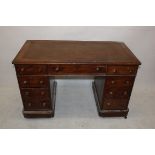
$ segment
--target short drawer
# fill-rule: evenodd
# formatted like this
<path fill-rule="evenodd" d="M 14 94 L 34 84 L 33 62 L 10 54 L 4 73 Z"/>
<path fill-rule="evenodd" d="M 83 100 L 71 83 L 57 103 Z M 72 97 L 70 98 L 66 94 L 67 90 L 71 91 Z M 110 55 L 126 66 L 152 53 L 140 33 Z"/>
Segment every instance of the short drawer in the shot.
<path fill-rule="evenodd" d="M 102 74 L 106 73 L 106 65 L 99 64 L 95 65 L 97 64 L 59 64 L 57 65 L 48 65 L 48 74 L 57 75 L 78 74 L 78 75 L 81 74 Z"/>
<path fill-rule="evenodd" d="M 40 101 L 44 100 L 45 99 L 49 100 L 50 98 L 50 90 L 49 89 L 39 88 L 26 88 L 24 89 L 19 89 L 21 90 L 21 94 L 24 101 L 28 101 L 32 99 L 36 100 L 36 99 Z"/>
<path fill-rule="evenodd" d="M 40 101 L 36 100 L 30 100 L 29 101 L 25 101 L 23 102 L 24 106 L 24 109 L 27 110 L 47 110 L 51 109 L 52 106 L 50 100 L 44 100 Z"/>
<path fill-rule="evenodd" d="M 111 99 L 129 99 L 131 94 L 131 88 L 119 88 L 115 87 L 117 88 L 106 88 L 104 91 L 104 98 L 105 98 L 108 99 L 106 98 Z"/>
<path fill-rule="evenodd" d="M 49 87 L 48 83 L 49 85 L 49 82 L 48 77 L 38 76 L 18 76 L 18 78 L 19 84 L 21 88 L 30 88 L 28 87 L 33 88 L 42 88 Z"/>
<path fill-rule="evenodd" d="M 121 88 L 122 87 L 127 88 L 131 88 L 133 86 L 135 78 L 135 76 L 110 76 L 106 77 L 106 84 L 105 82 L 106 88 L 112 88 L 117 87 Z"/>
<path fill-rule="evenodd" d="M 109 99 L 105 99 L 103 102 L 103 109 L 106 110 L 123 110 L 127 109 L 128 105 L 128 100 L 124 100 L 120 99 L 116 100 L 115 98 L 115 100 Z"/>
<path fill-rule="evenodd" d="M 139 67 L 135 66 L 131 66 L 127 65 L 129 66 L 124 65 L 126 66 L 114 65 L 110 66 L 112 65 L 108 66 L 107 67 L 107 74 L 111 74 L 114 75 L 112 74 L 120 75 L 124 75 L 122 74 L 127 75 L 135 75 L 137 71 L 137 68 Z"/>
<path fill-rule="evenodd" d="M 47 69 L 46 65 L 15 65 L 17 74 L 20 75 L 36 75 L 47 74 Z"/>

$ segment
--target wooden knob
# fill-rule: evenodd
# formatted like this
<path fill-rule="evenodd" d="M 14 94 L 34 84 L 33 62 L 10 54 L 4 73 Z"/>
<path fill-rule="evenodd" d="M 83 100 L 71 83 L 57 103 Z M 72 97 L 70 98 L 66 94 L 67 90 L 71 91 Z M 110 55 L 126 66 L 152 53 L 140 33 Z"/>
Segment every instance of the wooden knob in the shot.
<path fill-rule="evenodd" d="M 29 83 L 25 80 L 25 81 L 22 82 L 25 84 Z"/>
<path fill-rule="evenodd" d="M 31 103 L 29 101 L 28 106 L 31 107 Z"/>
<path fill-rule="evenodd" d="M 98 67 L 96 67 L 96 71 L 99 71 L 101 69 Z"/>
<path fill-rule="evenodd" d="M 116 82 L 113 80 L 110 82 L 113 84 Z"/>
<path fill-rule="evenodd" d="M 129 67 L 128 66 L 128 70 L 131 74 L 132 73 L 132 69 Z"/>
<path fill-rule="evenodd" d="M 127 95 L 127 91 L 124 91 L 124 95 Z"/>
<path fill-rule="evenodd" d="M 129 81 L 126 81 L 126 84 L 129 84 Z"/>
<path fill-rule="evenodd" d="M 41 80 L 39 83 L 42 84 L 45 82 Z"/>
<path fill-rule="evenodd" d="M 44 102 L 42 104 L 44 108 L 46 106 L 46 102 Z"/>
<path fill-rule="evenodd" d="M 21 68 L 21 72 L 25 71 L 24 70 L 24 68 Z"/>
<path fill-rule="evenodd" d="M 117 71 L 114 67 L 113 72 L 114 73 L 118 72 Z"/>
<path fill-rule="evenodd" d="M 44 95 L 46 93 L 43 91 L 41 91 L 41 95 Z"/>
<path fill-rule="evenodd" d="M 108 93 L 112 95 L 114 93 L 111 91 Z"/>
<path fill-rule="evenodd" d="M 106 104 L 109 106 L 112 104 L 109 102 Z"/>
<path fill-rule="evenodd" d="M 28 96 L 29 94 L 29 92 L 25 92 L 25 95 Z"/>
<path fill-rule="evenodd" d="M 59 71 L 59 69 L 61 68 L 57 67 L 56 66 L 55 71 Z"/>

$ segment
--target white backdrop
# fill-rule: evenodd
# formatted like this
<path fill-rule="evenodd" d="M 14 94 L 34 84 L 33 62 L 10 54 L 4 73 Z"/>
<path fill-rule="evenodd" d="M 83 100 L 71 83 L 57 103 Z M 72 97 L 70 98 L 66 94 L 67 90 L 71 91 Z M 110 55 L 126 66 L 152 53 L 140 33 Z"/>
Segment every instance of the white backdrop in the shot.
<path fill-rule="evenodd" d="M 143 63 L 138 72 L 135 84 L 135 88 L 143 90 L 150 90 L 154 88 L 155 72 L 155 27 L 86 27 L 80 26 L 82 27 L 0 27 L 0 85 L 1 89 L 5 87 L 8 88 L 16 88 L 18 87 L 14 68 L 11 62 L 23 44 L 27 40 L 36 39 L 45 40 L 43 39 L 54 40 L 91 40 L 122 41 L 126 43 L 127 45 L 140 60 Z M 85 82 L 87 81 L 82 81 Z"/>

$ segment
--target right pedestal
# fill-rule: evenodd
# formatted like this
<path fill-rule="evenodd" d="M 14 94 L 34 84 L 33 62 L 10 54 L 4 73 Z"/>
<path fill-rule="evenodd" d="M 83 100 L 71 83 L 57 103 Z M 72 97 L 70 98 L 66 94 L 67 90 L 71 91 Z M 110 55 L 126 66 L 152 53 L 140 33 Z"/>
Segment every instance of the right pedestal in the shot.
<path fill-rule="evenodd" d="M 135 78 L 135 76 L 105 76 L 100 77 L 95 77 L 95 79 L 92 85 L 93 90 L 96 103 L 99 116 L 106 117 L 122 117 L 127 118 L 128 113 L 129 111 L 128 107 L 129 101 Z"/>

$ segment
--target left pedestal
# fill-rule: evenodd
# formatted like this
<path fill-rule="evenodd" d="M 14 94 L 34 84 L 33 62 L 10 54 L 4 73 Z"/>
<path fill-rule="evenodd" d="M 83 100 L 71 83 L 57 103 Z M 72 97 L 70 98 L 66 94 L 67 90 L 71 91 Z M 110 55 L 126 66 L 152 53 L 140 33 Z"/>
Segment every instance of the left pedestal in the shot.
<path fill-rule="evenodd" d="M 41 88 L 41 92 L 40 95 L 42 96 L 43 93 L 48 94 L 47 98 L 49 99 L 47 101 L 46 98 L 44 98 L 41 100 L 38 99 L 40 98 L 39 95 L 36 103 L 33 104 L 36 106 L 33 110 L 33 108 L 28 108 L 28 109 L 26 108 L 27 104 L 28 103 L 23 101 L 24 108 L 23 109 L 23 113 L 24 117 L 29 118 L 47 118 L 54 117 L 55 108 L 56 92 L 57 83 L 54 81 L 53 80 L 51 90 L 47 89 L 43 89 L 43 91 Z M 31 99 L 32 101 L 35 100 L 35 96 L 33 100 L 33 98 Z M 51 95 L 49 95 L 50 92 Z"/>
<path fill-rule="evenodd" d="M 41 118 L 54 117 L 55 104 L 56 94 L 56 85 L 57 85 L 55 81 L 50 79 L 47 75 L 47 74 L 43 72 L 44 70 L 43 66 L 38 65 L 33 66 L 23 65 L 22 67 L 18 65 L 19 66 L 16 66 L 17 77 L 19 85 L 21 95 L 23 103 L 23 113 L 24 117 L 29 118 Z M 32 72 L 32 68 L 34 68 L 34 72 Z M 32 75 L 30 75 L 30 70 L 31 72 Z"/>

